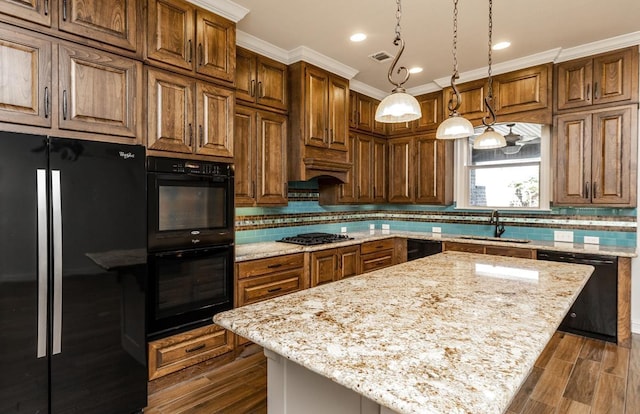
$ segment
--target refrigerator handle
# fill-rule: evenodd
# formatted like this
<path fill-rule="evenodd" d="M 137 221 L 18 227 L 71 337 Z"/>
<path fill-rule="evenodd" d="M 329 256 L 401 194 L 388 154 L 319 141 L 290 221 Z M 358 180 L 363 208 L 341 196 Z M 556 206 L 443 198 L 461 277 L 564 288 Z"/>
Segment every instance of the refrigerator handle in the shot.
<path fill-rule="evenodd" d="M 46 169 L 39 169 L 36 171 L 37 187 L 37 217 L 38 239 L 38 278 L 37 343 L 37 358 L 41 358 L 47 356 L 47 308 L 48 302 L 47 298 L 48 286 L 48 247 L 47 242 L 48 224 L 47 209 L 46 186 Z"/>
<path fill-rule="evenodd" d="M 51 187 L 52 209 L 53 249 L 53 334 L 52 356 L 61 352 L 62 316 L 62 223 L 60 170 L 51 170 L 51 176 L 52 182 Z"/>

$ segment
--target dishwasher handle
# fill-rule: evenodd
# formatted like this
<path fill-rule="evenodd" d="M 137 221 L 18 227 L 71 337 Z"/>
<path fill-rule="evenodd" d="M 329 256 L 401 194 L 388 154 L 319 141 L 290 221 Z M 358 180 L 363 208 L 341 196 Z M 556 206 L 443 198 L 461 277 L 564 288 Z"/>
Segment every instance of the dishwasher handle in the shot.
<path fill-rule="evenodd" d="M 553 252 L 549 253 L 539 251 L 537 255 L 538 260 L 544 260 L 571 263 L 592 265 L 596 266 L 601 265 L 617 265 L 617 259 L 605 256 L 592 256 L 561 253 L 557 253 Z"/>

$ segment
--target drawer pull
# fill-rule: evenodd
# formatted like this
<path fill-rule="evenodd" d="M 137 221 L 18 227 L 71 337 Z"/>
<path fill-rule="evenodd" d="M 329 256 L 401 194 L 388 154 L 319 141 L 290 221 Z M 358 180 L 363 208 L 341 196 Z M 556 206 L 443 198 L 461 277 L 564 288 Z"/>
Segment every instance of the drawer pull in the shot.
<path fill-rule="evenodd" d="M 275 264 L 271 264 L 266 267 L 270 268 L 277 268 L 282 266 L 282 264 L 281 263 L 277 263 Z"/>
<path fill-rule="evenodd" d="M 571 312 L 570 315 L 571 318 L 576 318 L 577 316 L 578 315 L 574 312 Z"/>
<path fill-rule="evenodd" d="M 192 348 L 185 349 L 185 353 L 191 353 L 202 349 L 205 348 L 206 345 L 204 343 L 199 345 L 198 345 Z"/>
<path fill-rule="evenodd" d="M 272 293 L 282 290 L 282 287 L 278 287 L 276 288 L 268 289 L 268 292 L 271 293 Z"/>

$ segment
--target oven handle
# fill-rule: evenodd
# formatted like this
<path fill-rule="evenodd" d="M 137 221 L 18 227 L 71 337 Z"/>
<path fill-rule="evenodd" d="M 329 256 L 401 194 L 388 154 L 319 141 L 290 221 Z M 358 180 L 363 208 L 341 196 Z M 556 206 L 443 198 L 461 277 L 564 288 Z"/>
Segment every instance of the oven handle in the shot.
<path fill-rule="evenodd" d="M 235 243 L 231 242 L 223 245 L 208 246 L 208 247 L 193 249 L 187 249 L 175 250 L 163 252 L 157 252 L 152 254 L 153 256 L 158 257 L 188 257 L 205 256 L 217 253 L 221 251 L 227 250 L 234 247 Z"/>

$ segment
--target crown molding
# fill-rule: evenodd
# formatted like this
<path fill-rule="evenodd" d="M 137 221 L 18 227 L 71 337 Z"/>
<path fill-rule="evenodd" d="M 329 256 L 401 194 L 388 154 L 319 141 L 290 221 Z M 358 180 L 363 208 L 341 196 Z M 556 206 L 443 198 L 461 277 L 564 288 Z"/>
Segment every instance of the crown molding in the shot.
<path fill-rule="evenodd" d="M 414 96 L 418 96 L 424 94 L 438 91 L 442 89 L 442 86 L 441 86 L 434 82 L 429 82 L 429 83 L 421 85 L 411 88 L 407 89 L 407 93 Z"/>
<path fill-rule="evenodd" d="M 244 18 L 248 14 L 250 10 L 230 0 L 187 0 L 191 3 L 198 6 L 215 13 L 236 23 Z"/>
<path fill-rule="evenodd" d="M 240 30 L 236 30 L 236 44 L 244 48 L 252 51 L 261 55 L 266 56 L 281 63 L 289 64 L 289 52 L 272 44 Z"/>
<path fill-rule="evenodd" d="M 320 53 L 306 46 L 300 46 L 289 51 L 289 64 L 291 64 L 299 61 L 303 61 L 314 65 L 343 77 L 350 80 L 359 72 L 357 70 L 334 59 Z"/>
<path fill-rule="evenodd" d="M 614 50 L 640 44 L 640 31 L 630 33 L 602 40 L 562 50 L 555 61 L 556 63 L 589 56 Z"/>
<path fill-rule="evenodd" d="M 365 95 L 371 97 L 375 99 L 381 100 L 388 95 L 389 92 L 386 92 L 373 87 L 360 81 L 355 79 L 351 79 L 349 85 L 349 89 Z"/>

